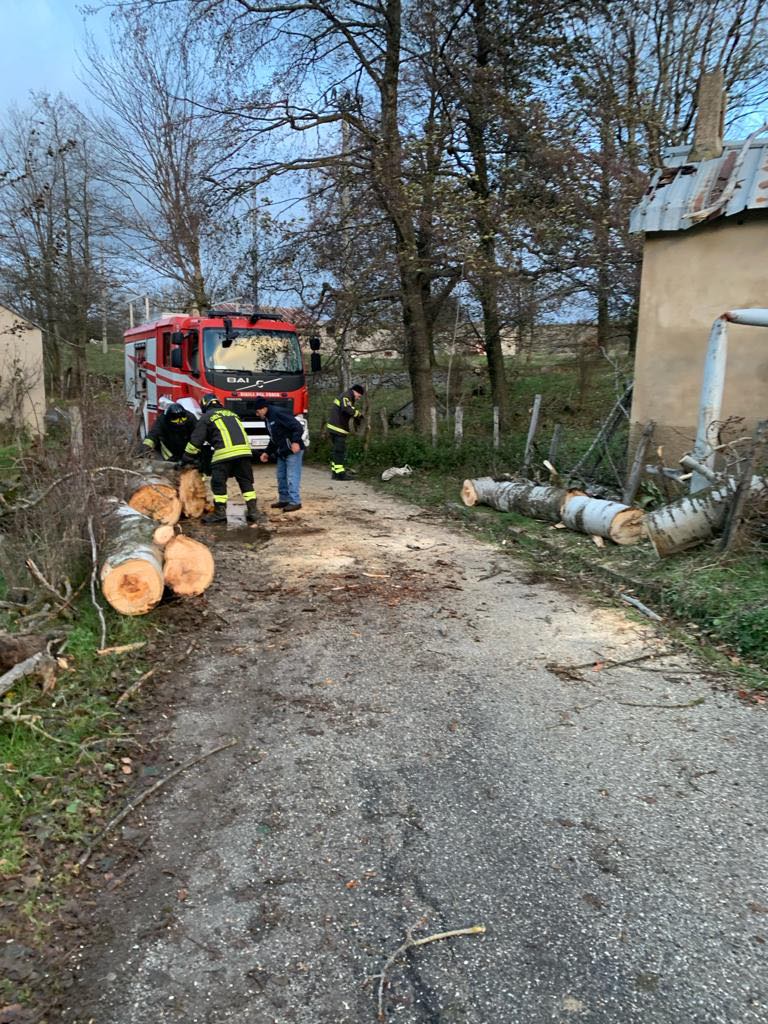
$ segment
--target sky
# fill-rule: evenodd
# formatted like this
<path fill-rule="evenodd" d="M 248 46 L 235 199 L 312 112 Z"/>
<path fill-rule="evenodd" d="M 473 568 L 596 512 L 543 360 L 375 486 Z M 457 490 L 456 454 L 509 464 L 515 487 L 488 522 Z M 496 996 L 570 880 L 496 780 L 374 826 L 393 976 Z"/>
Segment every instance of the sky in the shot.
<path fill-rule="evenodd" d="M 80 12 L 85 0 L 0 0 L 0 22 L 2 26 L 3 56 L 0 66 L 0 112 L 13 104 L 24 106 L 31 91 L 62 92 L 82 105 L 88 99 L 88 91 L 78 80 L 78 53 L 84 49 L 85 25 L 98 38 L 103 37 L 106 18 L 103 14 L 85 16 Z"/>

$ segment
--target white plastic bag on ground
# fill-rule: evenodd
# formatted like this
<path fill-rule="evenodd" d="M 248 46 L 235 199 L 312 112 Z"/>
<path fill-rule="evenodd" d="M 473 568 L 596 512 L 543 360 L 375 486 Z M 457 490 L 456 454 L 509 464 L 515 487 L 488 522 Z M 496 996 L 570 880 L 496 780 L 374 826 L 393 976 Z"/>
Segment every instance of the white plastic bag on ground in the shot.
<path fill-rule="evenodd" d="M 393 478 L 399 476 L 403 477 L 412 475 L 412 470 L 410 466 L 406 465 L 402 467 L 391 467 L 382 472 L 381 477 L 381 481 L 388 481 Z"/>

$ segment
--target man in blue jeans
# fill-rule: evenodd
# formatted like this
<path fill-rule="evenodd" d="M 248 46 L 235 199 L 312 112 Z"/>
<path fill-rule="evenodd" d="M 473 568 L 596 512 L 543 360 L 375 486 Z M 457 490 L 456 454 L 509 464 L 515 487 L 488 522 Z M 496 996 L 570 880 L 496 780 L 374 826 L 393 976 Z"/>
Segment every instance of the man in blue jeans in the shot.
<path fill-rule="evenodd" d="M 266 399 L 261 398 L 256 401 L 255 412 L 256 416 L 265 422 L 269 436 L 269 443 L 266 450 L 260 454 L 260 461 L 266 464 L 271 458 L 275 458 L 278 492 L 278 500 L 270 507 L 282 509 L 284 513 L 293 512 L 302 509 L 300 487 L 304 447 L 303 437 L 304 429 L 303 424 L 283 407 L 268 403 Z"/>

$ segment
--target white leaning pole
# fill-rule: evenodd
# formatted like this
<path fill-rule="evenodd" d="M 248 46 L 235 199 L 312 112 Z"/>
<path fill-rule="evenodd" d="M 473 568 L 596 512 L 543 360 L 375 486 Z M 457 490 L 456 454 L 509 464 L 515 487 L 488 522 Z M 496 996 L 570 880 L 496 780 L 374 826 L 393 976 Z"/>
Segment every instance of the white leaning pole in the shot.
<path fill-rule="evenodd" d="M 720 419 L 727 360 L 727 324 L 731 323 L 752 326 L 768 327 L 768 309 L 764 308 L 728 310 L 714 321 L 709 336 L 699 408 L 697 433 L 692 455 L 696 460 L 711 470 L 714 466 L 715 452 L 710 436 L 712 425 Z M 707 477 L 698 472 L 693 472 L 689 489 L 691 494 L 704 490 L 709 484 Z"/>

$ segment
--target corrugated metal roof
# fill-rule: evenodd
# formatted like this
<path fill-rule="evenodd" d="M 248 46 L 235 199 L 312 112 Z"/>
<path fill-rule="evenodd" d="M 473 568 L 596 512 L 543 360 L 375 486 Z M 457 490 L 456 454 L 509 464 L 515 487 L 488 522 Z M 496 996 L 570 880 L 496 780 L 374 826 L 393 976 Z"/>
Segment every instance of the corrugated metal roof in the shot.
<path fill-rule="evenodd" d="M 687 161 L 691 146 L 677 147 L 665 152 L 665 167 L 655 174 L 642 200 L 633 210 L 630 217 L 630 231 L 636 233 L 644 232 L 685 230 L 697 224 L 724 216 L 732 216 L 749 209 L 768 209 L 768 139 L 757 139 L 766 130 L 765 126 L 744 141 L 726 141 L 720 158 L 693 163 Z"/>

